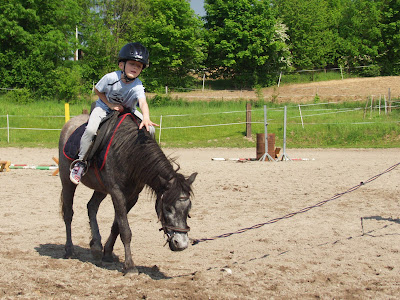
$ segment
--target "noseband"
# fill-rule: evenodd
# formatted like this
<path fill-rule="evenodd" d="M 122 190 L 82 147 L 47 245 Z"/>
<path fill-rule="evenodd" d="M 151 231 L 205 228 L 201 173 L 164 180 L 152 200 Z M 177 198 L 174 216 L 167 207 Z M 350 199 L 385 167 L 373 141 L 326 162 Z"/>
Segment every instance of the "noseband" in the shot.
<path fill-rule="evenodd" d="M 162 224 L 162 228 L 159 229 L 159 231 L 164 231 L 164 235 L 168 236 L 167 237 L 167 241 L 166 244 L 171 241 L 171 240 L 177 232 L 178 233 L 187 233 L 190 231 L 190 227 L 186 225 L 186 228 L 182 228 L 168 225 L 166 225 L 165 219 L 163 211 L 163 194 L 160 199 L 161 203 L 161 207 L 159 216 L 159 220 Z M 181 197 L 176 201 L 180 201 L 189 200 L 189 197 Z"/>

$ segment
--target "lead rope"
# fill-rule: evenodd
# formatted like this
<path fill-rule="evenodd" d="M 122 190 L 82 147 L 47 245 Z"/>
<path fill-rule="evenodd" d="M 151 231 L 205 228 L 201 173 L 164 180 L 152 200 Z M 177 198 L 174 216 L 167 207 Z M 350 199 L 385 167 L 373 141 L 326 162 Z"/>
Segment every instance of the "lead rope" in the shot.
<path fill-rule="evenodd" d="M 335 195 L 329 199 L 321 201 L 314 205 L 302 209 L 296 212 L 290 213 L 282 217 L 272 219 L 266 222 L 254 225 L 250 227 L 240 229 L 234 232 L 228 233 L 223 234 L 209 238 L 195 239 L 191 239 L 192 245 L 196 245 L 202 242 L 215 240 L 221 238 L 225 238 L 237 234 L 243 233 L 250 230 L 257 229 L 265 225 L 275 223 L 281 220 L 286 219 L 293 217 L 298 214 L 306 212 L 314 208 L 322 206 L 327 203 L 334 200 L 338 199 L 344 195 L 354 191 L 367 184 L 375 180 L 381 176 L 393 170 L 400 165 L 400 162 L 390 167 L 381 173 L 372 177 L 366 181 L 360 183 L 344 192 Z"/>

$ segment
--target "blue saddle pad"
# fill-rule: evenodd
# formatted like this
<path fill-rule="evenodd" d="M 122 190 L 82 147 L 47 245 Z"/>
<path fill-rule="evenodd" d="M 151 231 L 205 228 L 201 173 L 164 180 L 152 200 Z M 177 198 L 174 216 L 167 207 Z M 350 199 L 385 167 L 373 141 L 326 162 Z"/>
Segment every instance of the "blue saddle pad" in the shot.
<path fill-rule="evenodd" d="M 64 146 L 63 150 L 64 156 L 68 159 L 72 161 L 78 159 L 79 150 L 80 146 L 80 141 L 83 134 L 88 123 L 84 123 L 75 130 L 68 139 Z M 127 116 L 129 116 L 137 123 L 136 117 L 132 113 L 128 113 L 120 116 L 118 121 L 112 131 L 106 143 L 106 146 L 99 149 L 91 160 L 91 163 L 96 163 L 98 168 L 101 170 L 104 166 L 108 153 L 109 145 L 112 141 L 113 137 L 115 133 L 118 129 L 120 125 Z"/>

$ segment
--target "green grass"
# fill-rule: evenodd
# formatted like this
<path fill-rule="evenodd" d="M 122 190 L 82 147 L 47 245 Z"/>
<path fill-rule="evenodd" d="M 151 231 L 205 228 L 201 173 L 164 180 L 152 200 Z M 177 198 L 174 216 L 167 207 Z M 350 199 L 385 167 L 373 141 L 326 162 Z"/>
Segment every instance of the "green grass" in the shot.
<path fill-rule="evenodd" d="M 325 104 L 302 106 L 301 111 L 303 118 L 302 124 L 298 105 L 287 103 L 287 147 L 291 148 L 336 147 L 340 148 L 347 147 L 365 148 L 400 147 L 400 109 L 394 107 L 389 115 L 385 115 L 384 110 L 379 111 L 375 107 L 371 112 L 370 108 L 364 113 L 365 102 L 347 102 L 339 104 Z M 149 99 L 152 120 L 157 123 L 162 123 L 160 140 L 163 147 L 255 147 L 257 133 L 264 133 L 264 103 L 257 101 L 252 101 L 252 139 L 246 139 L 246 103 L 242 101 L 231 101 L 189 102 L 167 98 Z M 56 102 L 43 102 L 39 101 L 27 104 L 14 103 L 4 95 L 0 97 L 0 147 L 57 147 L 59 134 L 64 122 L 64 103 Z M 276 133 L 276 147 L 283 147 L 283 105 L 267 103 L 268 111 L 268 133 Z M 70 116 L 79 115 L 83 109 L 89 109 L 91 101 L 70 102 Z M 10 142 L 7 141 L 7 119 L 5 115 L 9 115 L 9 127 L 18 129 L 10 129 Z M 156 136 L 157 142 L 160 137 L 160 129 L 156 129 Z M 400 102 L 394 102 L 394 106 L 400 106 Z M 55 129 L 53 130 L 38 130 L 40 129 Z M 230 124 L 214 126 L 218 124 Z"/>

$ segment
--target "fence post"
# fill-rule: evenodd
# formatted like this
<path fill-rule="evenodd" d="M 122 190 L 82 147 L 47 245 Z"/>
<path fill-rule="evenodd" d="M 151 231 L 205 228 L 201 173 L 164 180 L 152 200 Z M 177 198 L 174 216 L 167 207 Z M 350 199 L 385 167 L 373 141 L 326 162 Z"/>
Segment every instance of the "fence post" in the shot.
<path fill-rule="evenodd" d="M 70 119 L 69 103 L 65 103 L 65 123 L 67 123 Z"/>
<path fill-rule="evenodd" d="M 162 125 L 162 114 L 160 118 L 159 131 L 159 145 L 161 145 L 161 139 Z"/>
<path fill-rule="evenodd" d="M 247 138 L 251 138 L 251 107 L 251 103 L 247 103 L 246 106 L 246 136 Z"/>
<path fill-rule="evenodd" d="M 381 96 L 382 96 L 380 93 L 379 100 L 379 107 L 378 105 L 379 116 L 381 113 Z"/>
<path fill-rule="evenodd" d="M 301 119 L 302 127 L 304 130 L 304 126 L 303 119 L 301 110 L 301 106 L 299 103 L 298 108 L 299 106 L 299 111 Z"/>
<path fill-rule="evenodd" d="M 371 98 L 370 114 L 370 118 L 372 118 L 373 105 L 374 101 L 374 95 L 372 95 Z"/>
<path fill-rule="evenodd" d="M 7 140 L 9 144 L 10 137 L 10 133 L 9 120 L 9 116 L 7 113 Z"/>
<path fill-rule="evenodd" d="M 387 106 L 387 102 L 386 95 L 384 95 L 384 99 L 385 109 L 385 115 L 389 114 L 388 113 Z"/>

